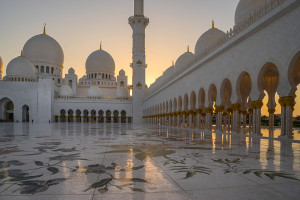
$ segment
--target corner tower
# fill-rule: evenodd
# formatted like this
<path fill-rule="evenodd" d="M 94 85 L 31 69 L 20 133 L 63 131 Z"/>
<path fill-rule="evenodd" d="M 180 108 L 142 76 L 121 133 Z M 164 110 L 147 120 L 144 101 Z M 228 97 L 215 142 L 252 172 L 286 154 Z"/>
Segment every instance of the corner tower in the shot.
<path fill-rule="evenodd" d="M 144 0 L 134 0 L 134 16 L 129 18 L 129 23 L 133 30 L 133 35 L 132 62 L 131 66 L 133 70 L 132 82 L 133 86 L 133 122 L 138 123 L 142 122 L 142 115 L 143 117 L 142 108 L 142 102 L 145 95 L 146 84 L 145 83 L 145 70 L 146 66 L 145 61 L 145 29 L 149 23 L 149 19 L 144 16 Z"/>

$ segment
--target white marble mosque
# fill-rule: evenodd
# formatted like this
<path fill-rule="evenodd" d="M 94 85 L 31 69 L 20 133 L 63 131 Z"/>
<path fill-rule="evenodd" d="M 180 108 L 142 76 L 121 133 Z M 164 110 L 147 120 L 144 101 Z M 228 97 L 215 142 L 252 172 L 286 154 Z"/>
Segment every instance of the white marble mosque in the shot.
<path fill-rule="evenodd" d="M 128 85 L 128 78 L 122 69 L 116 76 L 114 59 L 101 45 L 86 60 L 86 74 L 79 79 L 73 67 L 68 69 L 68 73 L 63 76 L 64 64 L 64 53 L 59 43 L 47 33 L 45 26 L 43 33 L 32 37 L 25 43 L 20 56 L 10 61 L 6 68 L 6 74 L 3 78 L 3 63 L 0 56 L 0 199 L 32 200 L 69 200 L 126 199 L 138 200 L 149 199 L 199 199 L 203 200 L 218 199 L 234 200 L 247 199 L 297 200 L 300 196 L 300 131 L 293 123 L 296 93 L 300 80 L 300 0 L 240 0 L 236 9 L 234 27 L 227 31 L 219 30 L 213 22 L 211 27 L 196 40 L 194 53 L 189 48 L 149 87 L 145 84 L 146 68 L 145 30 L 149 22 L 148 18 L 144 16 L 144 0 L 134 0 L 134 15 L 128 19 L 133 30 L 132 69 L 132 85 Z M 261 110 L 265 96 L 269 99 L 267 104 L 269 115 L 266 119 L 262 119 Z M 276 106 L 280 103 L 281 115 L 274 115 Z M 278 103 L 275 99 L 275 94 L 279 95 Z"/>

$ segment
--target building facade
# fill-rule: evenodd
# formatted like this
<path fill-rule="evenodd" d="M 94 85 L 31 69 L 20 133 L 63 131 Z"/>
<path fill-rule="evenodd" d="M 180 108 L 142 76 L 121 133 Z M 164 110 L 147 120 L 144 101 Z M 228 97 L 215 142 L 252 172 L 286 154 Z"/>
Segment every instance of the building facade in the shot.
<path fill-rule="evenodd" d="M 132 80 L 132 86 L 128 86 L 126 74 L 122 69 L 116 78 L 114 60 L 110 54 L 103 50 L 101 46 L 86 59 L 86 75 L 78 79 L 74 69 L 70 68 L 66 75 L 62 78 L 64 56 L 62 48 L 54 39 L 47 35 L 45 28 L 43 34 L 32 37 L 24 46 L 22 55 L 14 59 L 9 63 L 6 69 L 6 75 L 0 83 L 0 104 L 1 120 L 8 121 L 36 121 L 40 122 L 57 121 L 111 123 L 130 122 L 141 123 L 145 122 L 176 127 L 204 129 L 211 130 L 214 120 L 218 131 L 225 131 L 238 132 L 247 126 L 252 133 L 260 134 L 261 126 L 261 108 L 263 104 L 262 100 L 266 93 L 268 97 L 269 125 L 271 131 L 274 127 L 274 116 L 276 104 L 275 93 L 279 95 L 279 103 L 281 107 L 281 136 L 292 136 L 292 125 L 293 111 L 295 104 L 295 92 L 300 81 L 300 2 L 296 0 L 240 0 L 235 13 L 235 24 L 233 28 L 225 32 L 216 28 L 214 22 L 209 30 L 201 35 L 196 43 L 194 53 L 188 50 L 179 57 L 174 65 L 168 68 L 148 89 L 145 83 L 146 68 L 145 51 L 145 30 L 149 22 L 148 18 L 144 16 L 144 0 L 134 0 L 134 15 L 129 18 L 129 23 L 133 30 L 132 67 L 133 71 Z M 132 88 L 132 97 L 128 94 Z M 0 58 L 1 70 L 2 76 L 2 62 Z"/>

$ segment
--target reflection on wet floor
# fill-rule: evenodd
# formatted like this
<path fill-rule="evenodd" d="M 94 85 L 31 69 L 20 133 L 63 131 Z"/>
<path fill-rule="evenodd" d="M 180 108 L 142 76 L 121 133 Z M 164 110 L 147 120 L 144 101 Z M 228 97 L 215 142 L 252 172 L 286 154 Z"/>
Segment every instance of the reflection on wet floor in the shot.
<path fill-rule="evenodd" d="M 300 194 L 300 149 L 299 130 L 295 131 L 294 140 L 286 140 L 278 139 L 280 130 L 276 130 L 270 135 L 268 129 L 263 129 L 262 136 L 253 135 L 246 132 L 242 134 L 233 134 L 147 125 L 135 126 L 128 124 L 78 124 L 74 123 L 64 124 L 4 124 L 0 125 L 0 199 L 26 199 L 31 198 L 42 199 L 119 199 L 203 199 L 203 195 L 209 199 L 233 199 L 262 199 L 266 197 L 276 199 L 297 199 Z"/>

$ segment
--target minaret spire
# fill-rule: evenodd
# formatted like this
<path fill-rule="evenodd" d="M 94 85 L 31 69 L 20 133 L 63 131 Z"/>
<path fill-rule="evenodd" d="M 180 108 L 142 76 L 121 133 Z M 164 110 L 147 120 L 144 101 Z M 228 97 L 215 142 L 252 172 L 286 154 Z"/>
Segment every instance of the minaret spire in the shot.
<path fill-rule="evenodd" d="M 134 16 L 144 16 L 144 0 L 134 0 Z"/>

